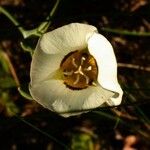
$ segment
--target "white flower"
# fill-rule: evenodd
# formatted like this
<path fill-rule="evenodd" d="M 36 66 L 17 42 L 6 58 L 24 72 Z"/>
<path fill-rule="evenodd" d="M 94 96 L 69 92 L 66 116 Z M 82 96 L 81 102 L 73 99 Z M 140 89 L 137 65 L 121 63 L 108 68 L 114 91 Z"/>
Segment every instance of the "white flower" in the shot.
<path fill-rule="evenodd" d="M 117 76 L 117 64 L 113 49 L 110 43 L 105 37 L 98 33 L 97 29 L 94 26 L 77 23 L 73 23 L 59 28 L 52 31 L 44 34 L 39 40 L 32 59 L 30 77 L 31 75 L 30 92 L 33 98 L 39 103 L 45 107 L 66 117 L 84 112 L 88 109 L 95 108 L 101 106 L 105 103 L 111 106 L 115 106 L 121 104 L 122 95 L 123 93 L 118 83 Z M 77 110 L 81 110 L 81 112 L 77 112 L 71 113 Z"/>

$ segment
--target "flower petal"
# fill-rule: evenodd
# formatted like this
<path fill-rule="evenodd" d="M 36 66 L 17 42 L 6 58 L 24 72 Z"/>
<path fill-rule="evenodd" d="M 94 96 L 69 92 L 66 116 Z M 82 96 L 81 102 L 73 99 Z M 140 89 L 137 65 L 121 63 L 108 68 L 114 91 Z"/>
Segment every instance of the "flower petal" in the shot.
<path fill-rule="evenodd" d="M 41 49 L 38 43 L 38 46 L 37 46 L 35 51 L 33 55 L 33 59 L 32 59 L 30 75 L 31 77 L 31 84 L 35 84 L 40 82 L 46 79 L 50 74 L 59 69 L 60 65 L 61 62 L 64 57 L 62 54 L 47 54 L 43 51 Z"/>
<path fill-rule="evenodd" d="M 119 105 L 121 101 L 123 92 L 122 91 L 119 84 L 118 85 L 117 74 L 117 64 L 114 52 L 112 47 L 110 43 L 105 37 L 100 34 L 96 33 L 94 33 L 88 40 L 88 46 L 89 52 L 93 55 L 97 62 L 98 68 L 98 81 L 100 85 L 104 88 L 114 92 L 118 93 L 118 97 L 115 97 L 111 98 L 111 105 Z M 110 102 L 109 103 L 110 105 Z"/>
<path fill-rule="evenodd" d="M 113 92 L 105 89 L 100 86 L 94 88 L 92 93 L 84 103 L 83 108 L 87 109 L 94 108 L 95 108 L 102 105 L 104 103 L 108 101 L 114 94 Z"/>
<path fill-rule="evenodd" d="M 33 98 L 37 100 L 40 104 L 49 109 L 56 112 L 65 117 L 78 114 L 82 113 L 80 112 L 75 112 L 78 111 L 82 110 L 84 111 L 88 111 L 85 109 L 90 109 L 98 107 L 108 100 L 113 94 L 113 93 L 104 89 L 99 86 L 93 87 L 92 86 L 86 89 L 80 90 L 74 90 L 74 91 L 68 88 L 64 85 L 62 81 L 58 80 L 48 80 L 50 81 L 45 81 L 42 83 L 38 85 L 30 87 L 30 92 Z"/>
<path fill-rule="evenodd" d="M 72 51 L 83 49 L 85 49 L 87 46 L 86 40 L 87 36 L 90 36 L 90 34 L 94 34 L 92 33 L 98 30 L 93 26 L 84 24 L 76 23 L 71 23 L 73 24 L 66 25 L 64 26 L 47 33 L 44 34 L 41 39 L 39 44 L 41 45 L 41 49 L 46 53 L 51 54 L 62 53 L 65 55 Z"/>

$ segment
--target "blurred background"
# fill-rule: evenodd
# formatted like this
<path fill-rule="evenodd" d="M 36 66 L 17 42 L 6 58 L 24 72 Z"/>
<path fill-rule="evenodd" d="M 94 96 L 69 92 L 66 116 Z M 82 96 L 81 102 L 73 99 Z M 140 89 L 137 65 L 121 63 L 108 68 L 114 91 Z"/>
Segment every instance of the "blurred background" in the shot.
<path fill-rule="evenodd" d="M 56 0 L 0 0 L 0 89 L 0 150 L 26 150 L 30 149 L 43 150 L 61 150 L 65 149 L 80 150 L 150 150 L 150 113 L 149 109 L 150 105 L 150 0 L 64 0 L 60 0 L 57 9 L 52 17 L 47 18 L 54 7 Z M 32 58 L 29 50 L 35 48 L 38 38 L 37 36 L 24 37 L 21 32 L 20 27 L 29 30 L 37 28 L 43 22 L 50 22 L 51 23 L 47 31 L 50 31 L 56 28 L 69 23 L 76 22 L 84 23 L 93 25 L 97 27 L 100 33 L 109 39 L 114 48 L 118 63 L 118 78 L 124 92 L 123 100 L 122 104 L 114 108 L 110 107 L 98 108 L 85 114 L 68 118 L 63 118 L 39 105 L 34 101 L 28 99 L 28 85 L 30 81 L 30 65 Z M 4 13 L 2 8 L 4 8 L 19 22 L 15 25 L 12 20 Z"/>

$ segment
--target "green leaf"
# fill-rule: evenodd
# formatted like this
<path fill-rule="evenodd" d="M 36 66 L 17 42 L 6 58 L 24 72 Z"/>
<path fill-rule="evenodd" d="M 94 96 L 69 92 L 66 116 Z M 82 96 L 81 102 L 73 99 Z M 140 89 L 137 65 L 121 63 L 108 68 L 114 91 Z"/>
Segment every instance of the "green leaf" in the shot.
<path fill-rule="evenodd" d="M 7 62 L 5 58 L 5 54 L 0 50 L 0 63 L 2 67 L 3 70 L 7 73 L 9 73 L 10 72 L 8 63 Z"/>
<path fill-rule="evenodd" d="M 89 134 L 83 133 L 79 133 L 81 134 L 74 134 L 72 139 L 71 148 L 73 150 L 94 150 L 94 144 L 92 138 Z"/>
<path fill-rule="evenodd" d="M 0 78 L 0 88 L 4 89 L 9 88 L 16 87 L 16 84 L 12 77 L 6 76 L 7 77 Z"/>
<path fill-rule="evenodd" d="M 25 91 L 22 89 L 20 88 L 22 87 L 18 87 L 18 90 L 21 96 L 22 96 L 26 99 L 30 100 L 34 100 L 33 99 L 29 93 L 30 92 Z"/>
<path fill-rule="evenodd" d="M 11 99 L 8 93 L 7 92 L 3 92 L 0 98 L 1 99 L 1 103 L 5 106 L 6 112 L 8 116 L 13 116 L 17 114 L 18 112 L 19 114 L 19 109 L 16 105 Z"/>

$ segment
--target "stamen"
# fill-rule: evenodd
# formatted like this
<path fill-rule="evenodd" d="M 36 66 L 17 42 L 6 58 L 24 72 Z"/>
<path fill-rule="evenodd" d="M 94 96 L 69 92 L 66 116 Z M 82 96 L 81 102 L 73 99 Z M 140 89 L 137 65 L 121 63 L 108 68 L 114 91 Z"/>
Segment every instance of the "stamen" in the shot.
<path fill-rule="evenodd" d="M 85 71 L 89 71 L 92 70 L 92 66 L 88 66 L 90 67 L 84 69 Z"/>
<path fill-rule="evenodd" d="M 75 58 L 72 58 L 72 63 L 75 68 L 79 67 L 78 66 L 75 62 Z"/>
<path fill-rule="evenodd" d="M 67 71 L 63 72 L 64 75 L 71 76 L 73 74 L 73 70 L 69 71 Z"/>
<path fill-rule="evenodd" d="M 94 86 L 96 86 L 98 85 L 94 82 L 92 82 L 93 87 Z"/>
<path fill-rule="evenodd" d="M 87 59 L 85 57 L 81 57 L 81 65 L 83 65 L 83 62 Z"/>
<path fill-rule="evenodd" d="M 86 80 L 86 84 L 90 84 L 89 83 L 90 78 L 84 74 L 83 76 L 84 76 Z"/>
<path fill-rule="evenodd" d="M 74 85 L 78 83 L 80 78 L 79 76 L 81 75 L 77 74 L 77 77 L 74 83 L 73 82 Z"/>
<path fill-rule="evenodd" d="M 80 65 L 77 71 L 74 72 L 75 74 L 79 74 L 84 75 L 83 71 L 82 73 L 82 69 L 81 65 Z"/>

